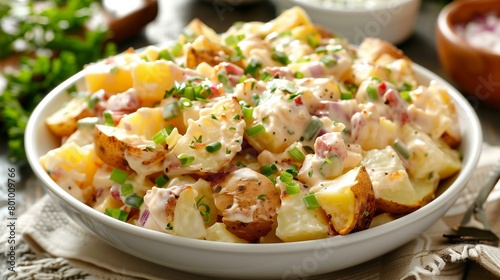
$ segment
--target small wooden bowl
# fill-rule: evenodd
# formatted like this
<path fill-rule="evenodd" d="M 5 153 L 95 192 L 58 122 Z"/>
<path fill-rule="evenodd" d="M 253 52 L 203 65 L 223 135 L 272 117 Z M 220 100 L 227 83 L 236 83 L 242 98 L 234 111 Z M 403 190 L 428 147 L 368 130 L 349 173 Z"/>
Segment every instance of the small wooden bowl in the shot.
<path fill-rule="evenodd" d="M 455 26 L 459 24 L 464 24 L 474 19 L 475 16 L 486 14 L 493 11 L 500 17 L 500 0 L 464 0 L 462 1 L 455 1 L 449 4 L 442 9 L 438 17 L 436 28 L 436 37 L 437 49 L 440 62 L 446 73 L 463 93 L 467 95 L 470 102 L 474 105 L 481 103 L 496 108 L 500 108 L 500 55 L 494 53 L 487 50 L 480 49 L 472 46 L 456 33 Z"/>

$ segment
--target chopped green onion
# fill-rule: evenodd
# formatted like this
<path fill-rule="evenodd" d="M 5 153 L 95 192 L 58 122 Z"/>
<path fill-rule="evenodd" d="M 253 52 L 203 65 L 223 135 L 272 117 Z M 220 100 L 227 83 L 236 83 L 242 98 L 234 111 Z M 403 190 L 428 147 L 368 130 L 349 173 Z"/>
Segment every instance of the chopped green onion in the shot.
<path fill-rule="evenodd" d="M 168 182 L 170 179 L 167 175 L 163 174 L 159 176 L 155 179 L 155 182 L 157 186 L 157 187 L 161 188 L 165 186 Z"/>
<path fill-rule="evenodd" d="M 269 164 L 261 167 L 261 171 L 263 175 L 268 176 L 277 172 L 278 170 L 277 166 L 274 164 Z"/>
<path fill-rule="evenodd" d="M 208 223 L 210 220 L 210 207 L 209 205 L 205 203 L 201 203 L 201 202 L 205 197 L 204 195 L 200 197 L 196 203 L 196 207 L 199 211 L 204 220 L 205 223 Z M 203 205 L 204 209 L 203 211 L 199 208 Z"/>
<path fill-rule="evenodd" d="M 171 50 L 171 54 L 175 56 L 180 56 L 182 54 L 182 50 L 183 48 L 181 44 L 179 43 L 178 43 L 174 45 Z"/>
<path fill-rule="evenodd" d="M 225 40 L 226 45 L 231 46 L 237 45 L 238 43 L 239 42 L 245 38 L 245 36 L 244 34 L 241 34 L 237 35 L 232 35 L 228 36 Z"/>
<path fill-rule="evenodd" d="M 412 85 L 406 82 L 404 82 L 401 89 L 403 91 L 411 91 L 413 87 L 412 86 Z"/>
<path fill-rule="evenodd" d="M 287 151 L 287 153 L 291 156 L 293 160 L 297 161 L 301 161 L 305 159 L 305 155 L 304 154 L 298 147 L 295 147 Z"/>
<path fill-rule="evenodd" d="M 143 202 L 143 198 L 134 193 L 130 195 L 125 198 L 125 204 L 139 209 Z"/>
<path fill-rule="evenodd" d="M 350 92 L 341 92 L 340 96 L 341 98 L 341 100 L 348 100 L 353 98 L 353 94 Z"/>
<path fill-rule="evenodd" d="M 289 173 L 293 176 L 296 176 L 298 173 L 298 166 L 294 164 L 292 164 L 284 171 L 288 173 Z"/>
<path fill-rule="evenodd" d="M 106 208 L 105 210 L 105 214 L 121 221 L 122 221 L 126 222 L 128 217 L 129 212 L 123 210 L 119 208 Z"/>
<path fill-rule="evenodd" d="M 181 109 L 188 108 L 193 106 L 193 105 L 190 99 L 186 98 L 187 97 L 182 97 L 178 102 L 180 110 Z"/>
<path fill-rule="evenodd" d="M 325 161 L 321 164 L 320 169 L 320 174 L 325 178 L 329 178 L 337 176 L 341 174 L 342 174 L 343 169 L 343 165 L 341 160 L 337 155 L 333 155 L 325 159 Z"/>
<path fill-rule="evenodd" d="M 272 76 L 271 73 L 270 73 L 267 71 L 263 71 L 260 75 L 260 80 L 264 81 L 268 81 Z"/>
<path fill-rule="evenodd" d="M 410 152 L 407 147 L 403 142 L 398 139 L 396 139 L 393 144 L 394 149 L 405 159 L 409 159 L 410 157 Z"/>
<path fill-rule="evenodd" d="M 110 180 L 119 184 L 124 184 L 128 176 L 128 174 L 127 172 L 117 168 L 113 168 L 113 169 L 110 176 Z"/>
<path fill-rule="evenodd" d="M 321 46 L 319 48 L 318 46 L 315 50 L 315 53 L 320 54 L 327 54 L 328 52 L 329 51 L 325 48 L 327 47 Z"/>
<path fill-rule="evenodd" d="M 323 126 L 323 124 L 319 118 L 315 116 L 312 116 L 305 129 L 303 135 L 304 140 L 309 141 L 313 139 Z"/>
<path fill-rule="evenodd" d="M 106 125 L 110 126 L 114 126 L 115 125 L 111 111 L 104 111 L 103 114 L 104 120 Z"/>
<path fill-rule="evenodd" d="M 253 115 L 254 108 L 249 106 L 246 106 L 242 107 L 242 112 L 245 119 L 251 119 Z"/>
<path fill-rule="evenodd" d="M 205 148 L 207 152 L 212 153 L 213 153 L 221 149 L 222 146 L 220 142 L 216 141 L 218 142 L 214 142 L 207 145 L 206 146 Z"/>
<path fill-rule="evenodd" d="M 194 156 L 190 156 L 186 154 L 183 153 L 178 156 L 179 161 L 181 166 L 187 166 L 191 164 L 194 160 L 195 159 Z"/>
<path fill-rule="evenodd" d="M 168 133 L 167 133 L 165 128 L 162 128 L 162 129 L 152 136 L 152 139 L 155 144 L 161 144 L 165 142 L 168 136 Z"/>
<path fill-rule="evenodd" d="M 400 91 L 400 96 L 406 101 L 409 103 L 413 102 L 412 101 L 412 99 L 410 95 L 409 91 L 402 91 L 401 93 Z"/>
<path fill-rule="evenodd" d="M 253 58 L 253 60 L 252 58 L 246 67 L 245 66 L 244 73 L 246 74 L 250 74 L 251 76 L 255 76 L 260 68 L 262 67 L 262 64 L 257 59 Z"/>
<path fill-rule="evenodd" d="M 228 77 L 226 73 L 226 71 L 221 71 L 217 73 L 217 77 L 220 82 L 224 85 L 227 85 L 229 81 Z"/>
<path fill-rule="evenodd" d="M 273 50 L 271 56 L 271 58 L 275 61 L 277 61 L 284 65 L 288 65 L 290 62 L 290 60 L 287 55 L 283 52 L 275 50 Z"/>
<path fill-rule="evenodd" d="M 168 49 L 164 49 L 159 52 L 159 58 L 165 60 L 173 61 L 173 58 L 169 50 Z"/>
<path fill-rule="evenodd" d="M 304 78 L 304 74 L 302 72 L 298 71 L 294 72 L 294 77 L 299 79 Z"/>
<path fill-rule="evenodd" d="M 179 104 L 178 106 L 177 102 L 172 102 L 162 107 L 162 116 L 165 121 L 167 121 L 171 120 L 180 115 L 181 111 L 180 110 Z"/>
<path fill-rule="evenodd" d="M 132 184 L 128 183 L 127 184 L 123 184 L 120 189 L 121 193 L 121 195 L 125 196 L 129 196 L 128 195 L 133 193 L 134 192 L 134 188 Z"/>
<path fill-rule="evenodd" d="M 246 164 L 243 163 L 239 161 L 235 163 L 236 166 L 241 167 L 246 167 Z"/>
<path fill-rule="evenodd" d="M 293 181 L 291 182 L 287 182 L 285 183 L 286 191 L 289 194 L 296 194 L 300 193 L 300 186 L 297 182 Z"/>
<path fill-rule="evenodd" d="M 246 131 L 247 135 L 251 137 L 256 136 L 261 133 L 265 132 L 266 131 L 265 127 L 261 124 L 257 124 L 253 126 L 246 129 Z"/>
<path fill-rule="evenodd" d="M 366 88 L 368 97 L 371 101 L 374 101 L 378 100 L 378 94 L 377 89 L 372 85 L 370 85 Z"/>
<path fill-rule="evenodd" d="M 164 228 L 167 230 L 173 230 L 173 225 L 171 223 L 167 223 L 166 227 Z"/>
<path fill-rule="evenodd" d="M 99 98 L 95 96 L 88 98 L 87 103 L 87 108 L 91 110 L 94 109 L 99 101 Z"/>
<path fill-rule="evenodd" d="M 294 177 L 291 173 L 285 172 L 281 172 L 280 175 L 280 180 L 285 183 L 288 183 L 293 181 L 293 177 Z"/>
<path fill-rule="evenodd" d="M 308 34 L 307 39 L 308 44 L 312 47 L 316 48 L 319 44 L 318 39 L 317 41 L 313 34 Z"/>
<path fill-rule="evenodd" d="M 260 194 L 259 196 L 258 194 L 258 199 L 261 200 L 263 200 L 263 202 L 266 198 L 266 194 Z"/>
<path fill-rule="evenodd" d="M 332 67 L 336 65 L 337 65 L 337 61 L 333 56 L 329 55 L 322 55 L 319 60 L 327 67 Z"/>
<path fill-rule="evenodd" d="M 310 193 L 303 196 L 303 200 L 308 210 L 312 210 L 316 209 L 320 207 L 319 203 L 314 193 Z"/>

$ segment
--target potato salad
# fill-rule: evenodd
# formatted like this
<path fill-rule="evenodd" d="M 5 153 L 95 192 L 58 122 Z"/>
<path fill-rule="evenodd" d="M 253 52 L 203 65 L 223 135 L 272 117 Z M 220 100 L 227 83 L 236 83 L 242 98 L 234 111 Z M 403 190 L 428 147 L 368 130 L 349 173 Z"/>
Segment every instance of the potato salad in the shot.
<path fill-rule="evenodd" d="M 301 8 L 293 7 L 269 22 L 237 22 L 224 33 L 217 33 L 199 20 L 193 20 L 175 42 L 128 51 L 85 66 L 82 84 L 71 100 L 46 120 L 47 127 L 61 139 L 61 146 L 42 156 L 40 161 L 55 182 L 74 197 L 98 211 L 124 222 L 172 235 L 213 241 L 251 243 L 293 242 L 346 235 L 388 222 L 418 209 L 433 199 L 440 182 L 461 170 L 461 158 L 457 148 L 462 139 L 453 102 L 445 87 L 433 81 L 419 85 L 412 67 L 412 61 L 393 45 L 375 38 L 367 38 L 358 46 L 352 46 L 343 38 L 313 24 Z"/>

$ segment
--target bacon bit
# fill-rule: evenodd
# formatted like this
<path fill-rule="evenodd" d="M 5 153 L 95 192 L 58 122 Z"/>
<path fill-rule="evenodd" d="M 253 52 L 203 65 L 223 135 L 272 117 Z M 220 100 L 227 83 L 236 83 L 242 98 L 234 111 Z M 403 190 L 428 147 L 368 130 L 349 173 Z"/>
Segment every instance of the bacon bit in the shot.
<path fill-rule="evenodd" d="M 385 82 L 381 82 L 378 86 L 377 88 L 379 92 L 385 92 L 387 90 L 387 86 Z"/>
<path fill-rule="evenodd" d="M 298 96 L 295 98 L 294 99 L 295 104 L 299 106 L 302 105 L 303 105 L 303 101 L 301 96 Z"/>

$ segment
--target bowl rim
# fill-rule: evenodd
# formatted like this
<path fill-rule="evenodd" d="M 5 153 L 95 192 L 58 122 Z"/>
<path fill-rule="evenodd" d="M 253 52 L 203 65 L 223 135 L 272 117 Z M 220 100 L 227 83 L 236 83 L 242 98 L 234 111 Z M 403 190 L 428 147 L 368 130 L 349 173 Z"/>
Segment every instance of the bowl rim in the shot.
<path fill-rule="evenodd" d="M 448 4 L 439 12 L 437 22 L 437 27 L 441 32 L 445 38 L 451 42 L 456 47 L 466 51 L 479 53 L 484 56 L 500 58 L 500 55 L 493 52 L 488 49 L 476 47 L 467 42 L 467 41 L 456 33 L 455 28 L 455 24 L 459 24 L 461 22 L 452 22 L 451 17 L 460 9 L 474 9 L 474 8 L 478 2 L 485 3 L 494 3 L 498 4 L 498 0 L 463 0 L 459 1 L 454 1 Z M 479 13 L 478 11 L 474 11 L 475 13 Z M 496 16 L 500 17 L 500 13 Z"/>
<path fill-rule="evenodd" d="M 25 141 L 25 147 L 29 165 L 36 176 L 48 191 L 55 195 L 81 214 L 98 222 L 119 231 L 142 238 L 146 238 L 157 242 L 170 243 L 178 246 L 201 250 L 235 253 L 251 254 L 256 253 L 286 253 L 302 251 L 309 251 L 320 246 L 325 248 L 338 247 L 356 243 L 367 239 L 376 238 L 391 233 L 395 229 L 404 227 L 423 219 L 447 204 L 450 195 L 456 199 L 461 191 L 465 186 L 478 162 L 482 145 L 482 132 L 478 117 L 469 103 L 458 91 L 447 82 L 436 74 L 416 63 L 412 63 L 413 69 L 430 80 L 434 80 L 446 88 L 457 106 L 461 107 L 473 127 L 468 127 L 467 133 L 473 133 L 477 137 L 471 137 L 469 160 L 463 161 L 462 168 L 453 182 L 444 193 L 448 195 L 440 195 L 423 207 L 402 217 L 383 225 L 357 232 L 344 236 L 336 236 L 322 239 L 294 242 L 253 244 L 237 243 L 229 243 L 216 241 L 200 240 L 167 234 L 120 221 L 98 211 L 75 198 L 55 183 L 41 165 L 36 150 L 36 126 L 41 123 L 40 117 L 45 111 L 45 107 L 57 97 L 65 93 L 65 90 L 84 77 L 85 68 L 56 87 L 40 102 L 31 115 L 26 128 Z"/>
<path fill-rule="evenodd" d="M 320 11 L 325 12 L 323 11 L 331 12 L 331 11 L 344 13 L 348 14 L 365 13 L 371 13 L 379 11 L 384 10 L 395 8 L 413 2 L 419 2 L 422 0 L 393 0 L 389 2 L 389 4 L 384 3 L 376 5 L 370 8 L 366 8 L 365 6 L 357 7 L 344 7 L 342 8 L 334 6 L 327 5 L 323 5 L 315 1 L 293 0 L 275 0 L 278 1 L 292 2 L 293 5 L 297 5 L 306 7 Z"/>

